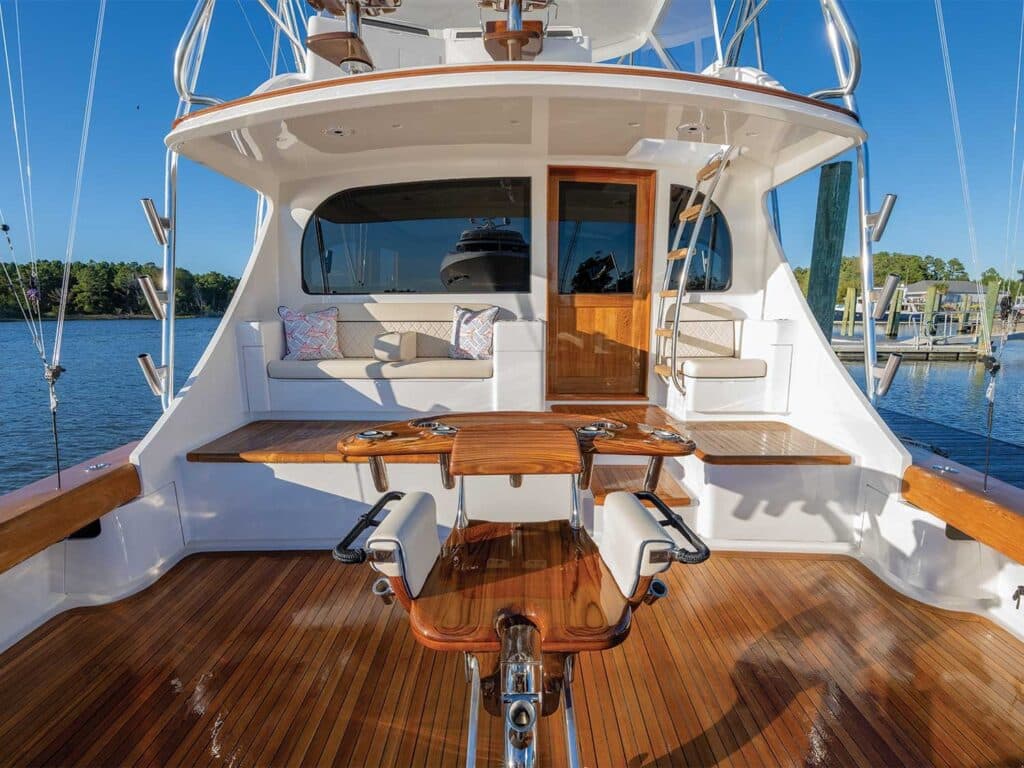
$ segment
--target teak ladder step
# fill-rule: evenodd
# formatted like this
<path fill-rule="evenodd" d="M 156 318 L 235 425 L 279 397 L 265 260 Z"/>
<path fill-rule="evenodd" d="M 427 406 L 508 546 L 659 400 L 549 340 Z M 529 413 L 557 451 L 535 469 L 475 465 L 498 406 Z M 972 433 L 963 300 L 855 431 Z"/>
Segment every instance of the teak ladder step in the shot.
<path fill-rule="evenodd" d="M 666 258 L 667 261 L 684 260 L 688 251 L 688 248 L 681 248 L 669 252 Z"/>
<path fill-rule="evenodd" d="M 695 204 L 683 210 L 679 216 L 679 221 L 684 223 L 687 222 L 696 221 L 699 217 L 702 205 L 698 204 Z"/>
<path fill-rule="evenodd" d="M 722 163 L 722 158 L 719 156 L 699 170 L 696 177 L 698 182 L 704 182 L 710 180 L 718 171 Z"/>
<path fill-rule="evenodd" d="M 662 364 L 656 364 L 654 367 L 655 373 L 666 378 L 671 377 L 671 369 L 670 365 Z M 680 371 L 681 374 L 681 368 Z"/>
<path fill-rule="evenodd" d="M 668 290 L 664 290 L 659 292 L 659 296 L 662 298 L 676 298 L 678 295 L 678 289 L 672 289 Z"/>
<path fill-rule="evenodd" d="M 670 328 L 659 328 L 661 329 L 656 329 L 655 333 L 658 337 L 671 339 L 671 338 L 679 333 L 679 330 L 674 330 Z"/>
<path fill-rule="evenodd" d="M 611 465 L 599 464 L 594 466 L 590 486 L 596 504 L 602 505 L 609 493 L 620 491 L 634 492 L 642 490 L 646 469 L 643 465 Z M 691 499 L 675 479 L 667 471 L 661 471 L 656 494 L 670 507 L 687 506 L 691 504 Z M 650 502 L 644 501 L 645 506 L 653 506 Z"/>

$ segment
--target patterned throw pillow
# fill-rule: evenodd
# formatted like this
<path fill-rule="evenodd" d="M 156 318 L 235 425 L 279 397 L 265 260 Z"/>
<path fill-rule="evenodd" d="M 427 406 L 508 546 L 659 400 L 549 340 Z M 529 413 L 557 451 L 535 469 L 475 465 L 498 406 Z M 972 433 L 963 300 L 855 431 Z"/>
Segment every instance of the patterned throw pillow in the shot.
<path fill-rule="evenodd" d="M 285 306 L 280 306 L 278 312 L 284 323 L 286 346 L 285 360 L 317 360 L 341 358 L 338 341 L 337 329 L 338 309 L 335 307 L 312 313 L 294 311 Z"/>
<path fill-rule="evenodd" d="M 493 331 L 494 322 L 499 310 L 498 306 L 479 310 L 472 310 L 457 306 L 454 310 L 450 351 L 449 356 L 456 359 L 475 359 L 480 360 L 492 358 Z"/>

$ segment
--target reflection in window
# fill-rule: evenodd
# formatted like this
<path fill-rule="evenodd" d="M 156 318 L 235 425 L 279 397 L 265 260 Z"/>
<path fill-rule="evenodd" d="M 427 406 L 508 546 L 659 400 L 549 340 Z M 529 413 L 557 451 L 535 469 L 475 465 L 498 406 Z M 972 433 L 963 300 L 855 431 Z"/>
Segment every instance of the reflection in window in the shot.
<path fill-rule="evenodd" d="M 560 294 L 592 293 L 632 293 L 636 238 L 637 187 L 632 184 L 563 181 L 559 184 L 558 259 L 558 285 Z"/>
<path fill-rule="evenodd" d="M 696 251 L 690 261 L 686 292 L 725 291 L 730 287 L 732 275 L 732 249 L 730 233 L 724 216 L 713 201 L 709 206 L 698 237 Z M 687 187 L 673 185 L 671 189 L 671 207 L 669 243 L 673 242 L 679 215 L 689 200 L 692 190 Z M 682 270 L 683 260 L 670 262 L 673 270 L 669 288 L 676 289 Z M 685 224 L 680 247 L 688 247 L 695 221 Z M 704 196 L 699 194 L 694 204 L 702 204 Z"/>
<path fill-rule="evenodd" d="M 358 294 L 395 292 L 438 293 L 522 292 L 530 291 L 530 181 L 525 177 L 446 180 L 388 185 L 341 191 L 321 204 L 307 223 L 301 245 L 303 289 L 307 294 Z"/>

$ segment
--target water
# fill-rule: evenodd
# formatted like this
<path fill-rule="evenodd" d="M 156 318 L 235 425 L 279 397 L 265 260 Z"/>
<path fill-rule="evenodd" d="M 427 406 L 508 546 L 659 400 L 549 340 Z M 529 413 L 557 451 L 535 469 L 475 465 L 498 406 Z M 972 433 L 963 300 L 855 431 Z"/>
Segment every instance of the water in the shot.
<path fill-rule="evenodd" d="M 159 400 L 150 393 L 136 362 L 138 352 L 159 352 L 160 324 L 151 320 L 84 320 L 67 322 L 63 363 L 68 370 L 57 386 L 60 399 L 59 418 L 63 464 L 69 466 L 143 436 L 160 414 Z M 0 323 L 0 493 L 5 493 L 52 473 L 54 465 L 47 391 L 41 376 L 41 366 L 22 323 Z M 881 406 L 982 435 L 986 429 L 985 391 L 988 380 L 982 363 L 906 361 Z M 1003 370 L 999 373 L 994 437 L 1024 445 L 1024 341 L 1010 342 L 1002 357 Z M 206 346 L 219 321 L 213 317 L 177 321 L 178 383 L 182 383 Z M 863 365 L 848 366 L 856 381 L 863 382 Z M 53 337 L 53 324 L 46 328 L 48 342 Z"/>
<path fill-rule="evenodd" d="M 139 353 L 148 352 L 158 359 L 160 346 L 160 324 L 154 320 L 77 320 L 66 323 L 61 364 L 67 369 L 57 384 L 59 401 L 58 418 L 63 466 L 69 466 L 144 436 L 161 412 L 158 398 L 153 396 L 143 378 L 136 359 Z M 22 322 L 0 322 L 0 495 L 55 472 L 47 388 L 42 378 L 42 365 Z M 177 379 L 180 387 L 204 349 L 218 324 L 218 318 L 180 319 L 177 324 Z M 46 323 L 45 332 L 48 346 L 53 343 L 54 323 Z"/>

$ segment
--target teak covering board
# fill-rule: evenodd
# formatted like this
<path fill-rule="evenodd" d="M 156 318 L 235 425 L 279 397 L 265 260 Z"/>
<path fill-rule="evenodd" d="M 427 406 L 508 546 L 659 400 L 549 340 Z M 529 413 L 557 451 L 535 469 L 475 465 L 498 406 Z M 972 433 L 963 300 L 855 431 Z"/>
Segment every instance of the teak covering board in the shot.
<path fill-rule="evenodd" d="M 57 489 L 56 474 L 0 497 L 0 573 L 65 538 L 141 494 L 141 483 L 135 466 L 128 459 L 137 443 L 133 442 L 77 465 L 61 470 L 61 488 Z"/>
<path fill-rule="evenodd" d="M 921 449 L 910 448 L 914 463 L 903 474 L 903 496 L 905 500 L 934 515 L 964 533 L 1020 563 L 1024 563 L 1024 490 L 990 477 L 986 491 L 982 473 L 951 460 Z"/>

